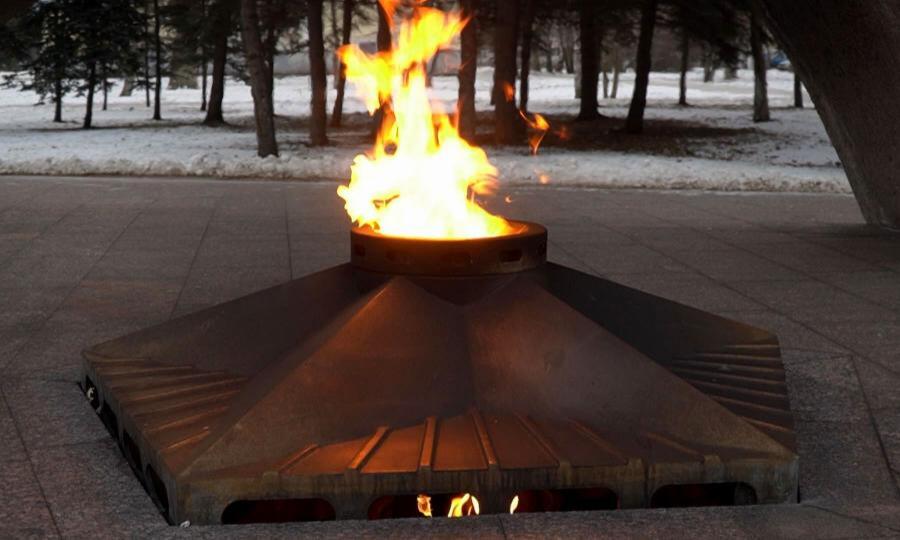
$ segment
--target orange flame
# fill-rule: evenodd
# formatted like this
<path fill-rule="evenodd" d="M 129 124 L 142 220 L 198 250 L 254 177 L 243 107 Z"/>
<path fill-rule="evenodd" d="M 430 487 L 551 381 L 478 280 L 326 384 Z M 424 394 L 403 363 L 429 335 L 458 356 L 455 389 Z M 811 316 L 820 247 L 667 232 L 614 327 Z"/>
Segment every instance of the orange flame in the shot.
<path fill-rule="evenodd" d="M 521 111 L 519 113 L 531 131 L 529 137 L 529 144 L 531 151 L 531 155 L 536 155 L 539 147 L 550 128 L 550 125 L 542 115 L 535 113 L 533 114 L 534 120 L 529 119 L 527 114 Z"/>
<path fill-rule="evenodd" d="M 509 512 L 510 514 L 514 514 L 518 507 L 519 503 L 519 496 L 515 495 L 511 502 Z"/>
<path fill-rule="evenodd" d="M 507 221 L 484 210 L 475 200 L 475 196 L 491 194 L 496 183 L 497 169 L 491 165 L 482 149 L 470 145 L 460 137 L 456 127 L 442 111 L 433 111 L 426 87 L 425 62 L 453 40 L 467 23 L 459 14 L 420 6 L 417 1 L 411 17 L 401 21 L 392 50 L 370 55 L 355 46 L 344 46 L 337 51 L 346 68 L 347 80 L 354 84 L 371 114 L 383 106 L 386 110 L 374 147 L 370 153 L 356 156 L 352 165 L 350 184 L 339 186 L 338 192 L 352 221 L 361 226 L 368 226 L 385 235 L 425 238 L 476 238 L 508 234 L 514 231 Z M 386 14 L 394 14 L 398 0 L 379 0 Z"/>
<path fill-rule="evenodd" d="M 460 517 L 480 514 L 480 506 L 477 498 L 468 493 L 452 498 L 450 509 L 447 517 Z"/>
<path fill-rule="evenodd" d="M 422 494 L 417 495 L 417 504 L 418 510 L 423 516 L 428 517 L 432 517 L 431 499 L 428 495 Z"/>

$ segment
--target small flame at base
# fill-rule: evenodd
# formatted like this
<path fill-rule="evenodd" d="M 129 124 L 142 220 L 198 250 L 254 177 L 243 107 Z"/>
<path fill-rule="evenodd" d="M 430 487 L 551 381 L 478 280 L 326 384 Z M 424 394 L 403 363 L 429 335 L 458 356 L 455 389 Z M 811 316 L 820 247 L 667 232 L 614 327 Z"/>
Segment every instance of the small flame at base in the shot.
<path fill-rule="evenodd" d="M 468 493 L 466 493 L 461 496 L 454 497 L 451 503 L 450 509 L 447 517 L 460 517 L 480 514 L 480 507 L 478 499 Z"/>
<path fill-rule="evenodd" d="M 480 514 L 480 504 L 476 497 L 467 493 L 454 497 L 451 501 L 447 517 L 454 518 Z M 419 494 L 417 497 L 417 508 L 420 514 L 425 517 L 433 517 L 431 502 L 431 497 L 425 494 Z"/>
<path fill-rule="evenodd" d="M 431 499 L 428 495 L 422 494 L 417 495 L 417 501 L 418 511 L 424 516 L 428 517 L 432 517 Z"/>
<path fill-rule="evenodd" d="M 519 504 L 519 497 L 517 494 L 512 500 L 510 506 L 509 512 L 510 514 L 514 514 Z"/>

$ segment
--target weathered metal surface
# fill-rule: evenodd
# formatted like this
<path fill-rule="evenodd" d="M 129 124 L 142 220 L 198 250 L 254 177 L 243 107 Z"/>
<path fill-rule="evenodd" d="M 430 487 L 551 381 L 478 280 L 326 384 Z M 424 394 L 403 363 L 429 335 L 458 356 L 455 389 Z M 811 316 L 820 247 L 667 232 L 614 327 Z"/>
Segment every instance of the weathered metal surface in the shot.
<path fill-rule="evenodd" d="M 732 482 L 750 485 L 760 503 L 794 501 L 797 495 L 797 456 L 777 339 L 769 333 L 550 263 L 520 273 L 471 276 L 398 276 L 342 265 L 93 347 L 84 353 L 85 378 L 102 417 L 116 434 L 132 464 L 171 522 L 219 523 L 227 505 L 238 500 L 319 498 L 329 502 L 337 518 L 365 518 L 371 504 L 383 496 L 471 492 L 482 501 L 482 513 L 506 512 L 513 496 L 523 491 L 605 487 L 616 494 L 619 508 L 647 507 L 661 486 Z"/>

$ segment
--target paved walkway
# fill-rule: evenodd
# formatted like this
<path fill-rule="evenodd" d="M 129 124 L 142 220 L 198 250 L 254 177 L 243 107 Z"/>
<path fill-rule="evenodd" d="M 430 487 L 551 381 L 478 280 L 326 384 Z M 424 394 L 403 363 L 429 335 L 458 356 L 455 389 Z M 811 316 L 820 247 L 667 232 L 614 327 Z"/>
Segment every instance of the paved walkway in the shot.
<path fill-rule="evenodd" d="M 481 517 L 462 520 L 416 520 L 245 527 L 172 528 L 165 524 L 77 387 L 82 347 L 345 261 L 348 253 L 347 222 L 332 184 L 143 179 L 0 177 L 0 492 L 0 536 L 296 536 L 300 534 L 347 538 L 370 536 L 586 537 L 590 535 L 692 537 L 899 537 L 900 528 L 900 239 L 865 228 L 852 197 L 819 195 L 751 195 L 540 189 L 514 191 L 504 214 L 546 223 L 551 235 L 550 259 L 641 289 L 776 331 L 781 339 L 799 440 L 802 503 L 794 505 Z"/>

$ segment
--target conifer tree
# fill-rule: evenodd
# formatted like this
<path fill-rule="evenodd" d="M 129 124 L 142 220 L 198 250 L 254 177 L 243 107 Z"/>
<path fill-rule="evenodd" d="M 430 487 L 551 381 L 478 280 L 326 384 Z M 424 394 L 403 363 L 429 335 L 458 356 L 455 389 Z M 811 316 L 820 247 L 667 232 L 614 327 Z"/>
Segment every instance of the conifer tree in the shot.
<path fill-rule="evenodd" d="M 140 61 L 138 44 L 144 22 L 142 16 L 134 7 L 130 0 L 65 0 L 66 5 L 70 8 L 71 33 L 76 42 L 75 68 L 81 81 L 77 88 L 79 95 L 87 95 L 87 101 L 83 127 L 92 128 L 93 104 L 94 92 L 101 82 L 100 73 L 134 73 L 140 68 Z"/>
<path fill-rule="evenodd" d="M 72 61 L 78 50 L 78 41 L 72 30 L 73 0 L 57 0 L 50 2 L 38 2 L 19 22 L 13 33 L 20 39 L 15 44 L 25 56 L 21 66 L 26 77 L 11 75 L 6 77 L 5 85 L 18 85 L 22 91 L 35 91 L 43 101 L 49 95 L 54 103 L 54 122 L 62 122 L 62 105 L 64 97 L 77 89 L 79 84 L 76 66 Z"/>

